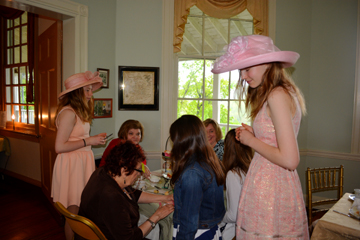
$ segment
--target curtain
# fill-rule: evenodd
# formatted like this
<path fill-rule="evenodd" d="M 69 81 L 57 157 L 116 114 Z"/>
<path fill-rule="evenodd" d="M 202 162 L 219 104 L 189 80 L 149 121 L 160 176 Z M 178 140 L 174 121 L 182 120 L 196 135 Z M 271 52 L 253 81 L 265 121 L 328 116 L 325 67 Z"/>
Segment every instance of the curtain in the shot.
<path fill-rule="evenodd" d="M 195 5 L 206 14 L 212 17 L 221 18 L 229 18 L 238 14 L 247 9 L 253 17 L 254 31 L 255 34 L 268 35 L 268 0 L 174 0 L 174 37 L 173 41 L 174 53 L 181 51 L 181 44 L 183 40 L 183 36 L 185 29 L 185 25 L 187 22 L 187 18 L 190 12 L 190 8 Z"/>
<path fill-rule="evenodd" d="M 34 47 L 35 19 L 35 14 L 31 13 L 28 12 L 27 34 L 28 46 L 28 59 L 29 77 L 26 90 L 26 101 L 29 102 L 33 102 L 34 100 L 34 95 L 33 91 L 34 89 L 33 84 L 33 80 L 34 60 L 35 62 L 34 53 Z"/>

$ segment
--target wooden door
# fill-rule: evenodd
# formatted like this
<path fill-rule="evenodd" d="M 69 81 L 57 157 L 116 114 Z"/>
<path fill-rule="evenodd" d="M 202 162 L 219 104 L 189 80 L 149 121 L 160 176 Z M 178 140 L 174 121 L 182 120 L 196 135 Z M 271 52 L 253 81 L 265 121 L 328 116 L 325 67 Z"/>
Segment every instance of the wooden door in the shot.
<path fill-rule="evenodd" d="M 57 155 L 55 150 L 56 127 L 54 123 L 58 100 L 57 97 L 61 90 L 61 81 L 62 37 L 62 21 L 57 21 L 38 37 L 38 70 L 37 79 L 39 86 L 40 95 L 39 104 L 39 113 L 40 149 L 42 190 L 52 205 L 51 191 L 52 175 L 54 163 Z"/>

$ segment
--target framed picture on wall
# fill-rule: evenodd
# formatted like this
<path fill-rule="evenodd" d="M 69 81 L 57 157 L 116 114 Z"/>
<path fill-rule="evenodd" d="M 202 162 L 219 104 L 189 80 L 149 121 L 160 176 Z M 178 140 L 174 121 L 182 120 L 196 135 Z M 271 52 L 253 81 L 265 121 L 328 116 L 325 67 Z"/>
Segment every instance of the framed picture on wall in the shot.
<path fill-rule="evenodd" d="M 119 85 L 118 89 L 119 105 L 118 110 L 159 110 L 159 67 L 139 67 L 123 66 L 119 66 L 119 79 L 118 83 Z"/>
<path fill-rule="evenodd" d="M 109 69 L 97 68 L 98 73 L 99 71 L 99 76 L 102 78 L 103 84 L 101 88 L 109 88 Z"/>
<path fill-rule="evenodd" d="M 112 116 L 112 99 L 106 99 L 94 98 L 94 110 L 93 117 L 96 118 L 111 118 Z"/>

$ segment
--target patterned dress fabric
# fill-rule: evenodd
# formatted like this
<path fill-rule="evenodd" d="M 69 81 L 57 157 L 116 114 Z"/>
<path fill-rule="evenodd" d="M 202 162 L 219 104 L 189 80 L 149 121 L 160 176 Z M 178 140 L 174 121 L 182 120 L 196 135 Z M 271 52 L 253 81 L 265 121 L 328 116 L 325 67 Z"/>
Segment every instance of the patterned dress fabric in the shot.
<path fill-rule="evenodd" d="M 215 148 L 213 148 L 216 154 L 220 161 L 222 161 L 224 152 L 224 139 L 223 141 L 222 139 L 218 141 L 214 147 Z"/>
<path fill-rule="evenodd" d="M 274 164 L 263 157 L 256 151 L 244 183 L 242 193 L 240 199 L 237 219 L 236 234 L 236 239 L 290 239 L 294 240 L 309 239 L 307 218 L 301 185 L 297 171 L 291 171 Z M 256 117 L 253 124 L 254 128 L 255 136 L 262 141 L 272 146 L 277 147 L 277 143 L 274 126 L 266 111 L 267 101 Z M 293 95 L 297 108 L 294 118 L 292 119 L 295 136 L 298 134 L 301 118 L 301 110 L 297 98 Z"/>
<path fill-rule="evenodd" d="M 54 165 L 51 194 L 54 202 L 59 201 L 66 207 L 73 205 L 80 206 L 81 194 L 92 173 L 95 171 L 95 165 L 94 156 L 90 145 L 73 151 L 58 154 Z M 76 115 L 76 122 L 68 140 L 71 141 L 75 141 L 89 137 L 90 126 L 89 122 L 83 123 L 80 118 Z M 71 107 L 66 106 L 60 111 L 58 115 L 61 114 L 64 109 L 69 109 L 75 112 Z M 56 126 L 58 127 L 58 122 L 56 122 Z"/>

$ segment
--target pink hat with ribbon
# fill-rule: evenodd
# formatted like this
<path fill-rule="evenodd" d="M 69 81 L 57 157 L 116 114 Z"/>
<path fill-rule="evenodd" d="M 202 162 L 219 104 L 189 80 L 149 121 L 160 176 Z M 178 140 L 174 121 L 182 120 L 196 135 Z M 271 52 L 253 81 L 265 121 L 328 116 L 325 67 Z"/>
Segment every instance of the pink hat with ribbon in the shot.
<path fill-rule="evenodd" d="M 92 85 L 92 91 L 94 91 L 98 89 L 103 85 L 102 79 L 103 78 L 99 77 L 99 72 L 96 72 L 92 73 L 91 71 L 87 71 L 83 73 L 78 73 L 70 76 L 70 77 L 65 80 L 65 91 L 61 92 L 58 96 L 59 99 L 64 95 L 72 91 L 88 85 Z"/>
<path fill-rule="evenodd" d="M 239 36 L 232 39 L 229 45 L 225 46 L 226 52 L 223 56 L 217 58 L 213 65 L 212 73 L 217 74 L 234 70 L 238 69 L 242 69 L 253 66 L 273 62 L 281 62 L 284 68 L 289 67 L 296 63 L 296 62 L 300 56 L 298 53 L 290 51 L 282 51 L 274 45 L 272 39 L 266 36 L 258 35 L 249 35 L 247 36 Z"/>

